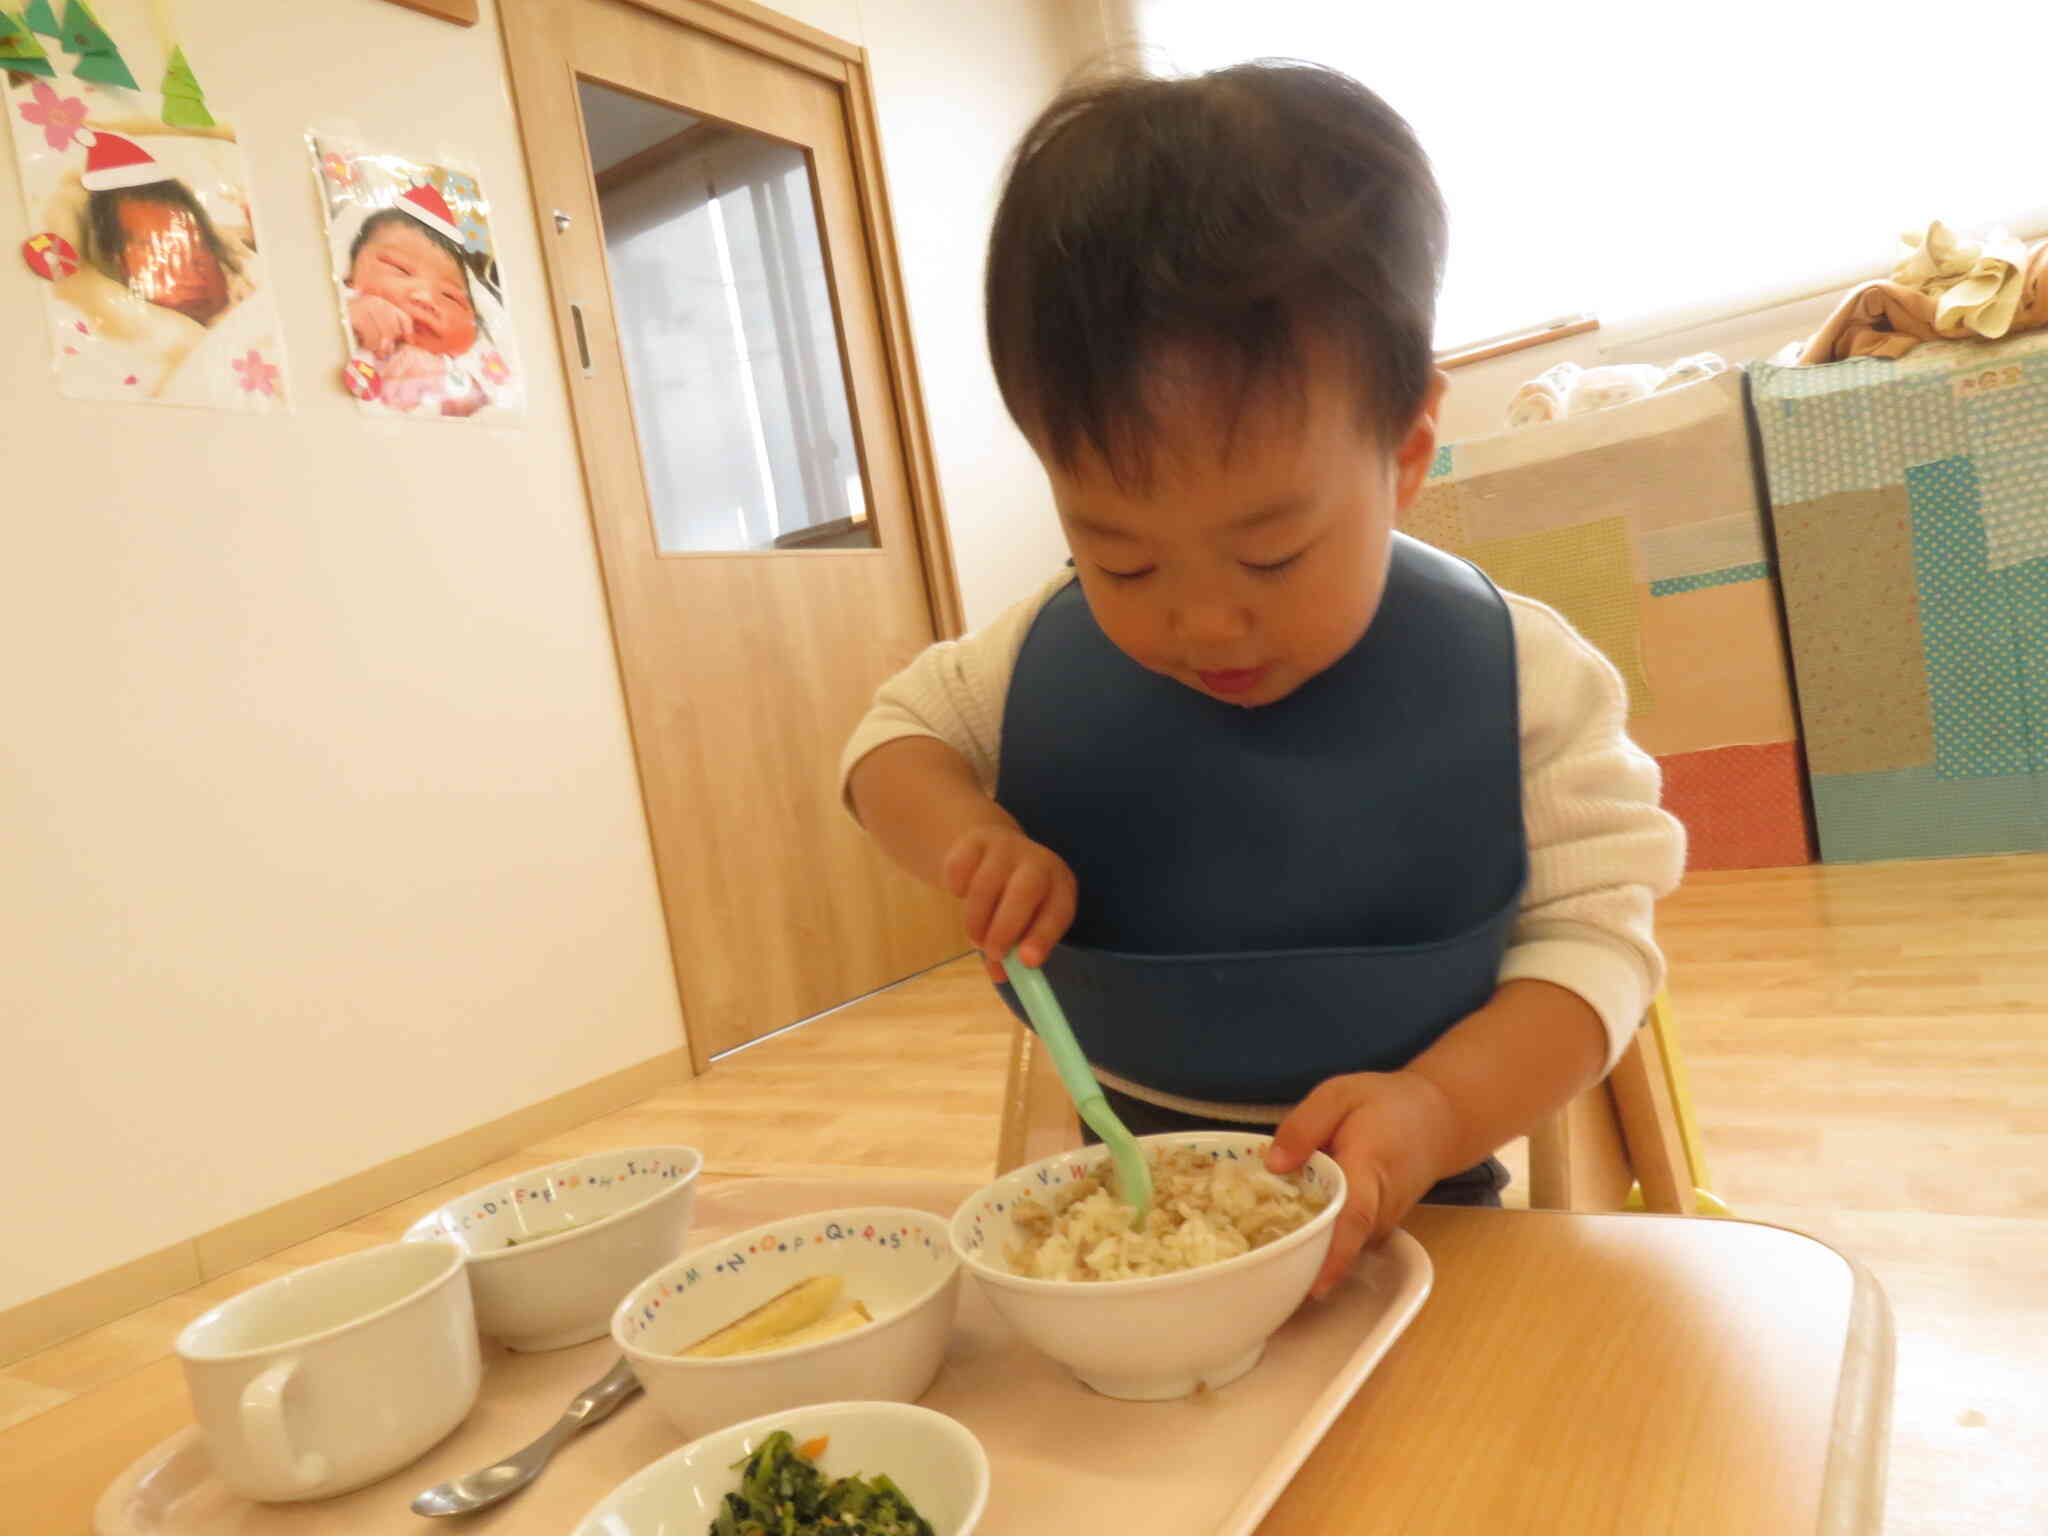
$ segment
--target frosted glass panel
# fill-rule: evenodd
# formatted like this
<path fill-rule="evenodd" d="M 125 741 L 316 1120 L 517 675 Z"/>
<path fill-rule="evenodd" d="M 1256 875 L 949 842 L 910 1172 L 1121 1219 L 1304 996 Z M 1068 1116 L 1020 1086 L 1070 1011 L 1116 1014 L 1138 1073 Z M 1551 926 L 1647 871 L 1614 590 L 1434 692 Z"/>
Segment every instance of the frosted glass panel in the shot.
<path fill-rule="evenodd" d="M 801 148 L 637 99 L 586 80 L 579 86 L 596 170 L 616 311 L 659 548 L 663 553 L 869 547 L 876 543 L 855 442 L 807 155 Z"/>

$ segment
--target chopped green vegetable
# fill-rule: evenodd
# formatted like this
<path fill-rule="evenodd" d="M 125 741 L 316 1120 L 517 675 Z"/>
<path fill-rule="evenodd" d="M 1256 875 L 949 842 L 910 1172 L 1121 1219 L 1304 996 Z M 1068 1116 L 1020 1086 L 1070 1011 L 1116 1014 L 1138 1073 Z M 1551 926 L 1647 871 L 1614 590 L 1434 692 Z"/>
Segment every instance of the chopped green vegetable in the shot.
<path fill-rule="evenodd" d="M 932 1526 L 918 1514 L 902 1491 L 884 1474 L 865 1480 L 853 1475 L 828 1482 L 816 1466 L 797 1450 L 795 1439 L 786 1431 L 776 1431 L 750 1456 L 733 1465 L 743 1470 L 739 1491 L 726 1493 L 722 1508 L 710 1527 L 709 1536 L 936 1536 Z"/>

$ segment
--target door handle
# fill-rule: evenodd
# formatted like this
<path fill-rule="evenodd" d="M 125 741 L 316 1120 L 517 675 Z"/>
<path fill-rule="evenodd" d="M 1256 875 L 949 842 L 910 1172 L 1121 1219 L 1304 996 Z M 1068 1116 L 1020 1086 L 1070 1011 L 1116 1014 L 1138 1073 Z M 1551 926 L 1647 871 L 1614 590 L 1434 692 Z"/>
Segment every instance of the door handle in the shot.
<path fill-rule="evenodd" d="M 573 301 L 569 305 L 582 374 L 585 378 L 595 376 L 585 322 L 581 306 Z"/>

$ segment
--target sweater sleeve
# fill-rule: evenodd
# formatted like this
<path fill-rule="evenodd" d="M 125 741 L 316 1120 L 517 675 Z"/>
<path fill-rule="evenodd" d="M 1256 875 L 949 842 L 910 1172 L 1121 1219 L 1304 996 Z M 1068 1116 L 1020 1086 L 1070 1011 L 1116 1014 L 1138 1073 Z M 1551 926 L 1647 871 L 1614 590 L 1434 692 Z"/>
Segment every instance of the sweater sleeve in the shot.
<path fill-rule="evenodd" d="M 909 666 L 885 682 L 842 753 L 839 770 L 842 801 L 852 810 L 848 789 L 853 767 L 876 749 L 892 741 L 917 735 L 946 742 L 966 760 L 984 791 L 993 795 L 996 785 L 1003 711 L 1016 659 L 1035 618 L 1046 602 L 1073 579 L 1073 572 L 1064 569 L 1034 595 L 1011 606 L 980 631 L 961 640 L 936 642 L 919 655 Z"/>
<path fill-rule="evenodd" d="M 1684 869 L 1684 828 L 1659 806 L 1660 769 L 1626 734 L 1627 696 L 1615 667 L 1554 611 L 1532 600 L 1508 594 L 1516 638 L 1523 761 L 1523 810 L 1529 855 L 1529 878 L 1499 979 L 1540 979 L 1571 990 L 1593 1007 L 1607 1029 L 1609 1071 L 1625 1050 L 1664 978 L 1664 962 L 1653 935 L 1654 902 L 1675 888 Z"/>

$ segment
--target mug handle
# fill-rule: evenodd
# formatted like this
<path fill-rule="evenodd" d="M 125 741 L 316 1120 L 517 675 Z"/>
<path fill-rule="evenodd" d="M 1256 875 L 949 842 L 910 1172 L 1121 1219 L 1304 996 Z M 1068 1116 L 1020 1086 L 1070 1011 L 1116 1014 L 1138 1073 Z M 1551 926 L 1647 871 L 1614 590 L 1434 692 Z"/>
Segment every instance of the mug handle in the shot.
<path fill-rule="evenodd" d="M 294 1356 L 268 1368 L 248 1383 L 241 1396 L 241 1417 L 246 1443 L 268 1477 L 300 1491 L 311 1487 L 329 1475 L 328 1458 L 317 1453 L 300 1454 L 294 1450 L 284 1422 L 283 1393 L 299 1369 L 299 1360 Z"/>

